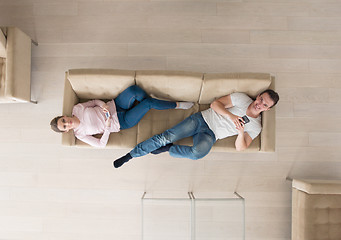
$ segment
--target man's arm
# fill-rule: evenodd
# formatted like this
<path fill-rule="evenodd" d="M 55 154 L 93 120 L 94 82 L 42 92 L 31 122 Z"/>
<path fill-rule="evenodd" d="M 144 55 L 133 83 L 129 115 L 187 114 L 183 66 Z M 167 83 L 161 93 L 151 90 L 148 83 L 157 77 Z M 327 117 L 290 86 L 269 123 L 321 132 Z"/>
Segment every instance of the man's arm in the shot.
<path fill-rule="evenodd" d="M 231 102 L 231 97 L 230 95 L 226 95 L 226 96 L 221 97 L 212 102 L 210 106 L 213 110 L 221 115 L 225 115 L 230 116 L 231 113 L 227 110 L 225 109 L 233 107 L 232 100 Z"/>
<path fill-rule="evenodd" d="M 212 102 L 210 106 L 214 111 L 221 115 L 229 117 L 233 122 L 238 130 L 241 126 L 240 120 L 242 120 L 242 118 L 233 114 L 225 108 L 229 108 L 233 107 L 233 104 L 231 100 L 231 96 L 230 95 L 226 95 L 226 96 L 221 97 Z"/>
<path fill-rule="evenodd" d="M 241 130 L 240 128 L 238 131 L 238 135 L 237 138 L 235 142 L 235 146 L 237 151 L 242 151 L 248 148 L 250 145 L 252 141 L 252 139 L 247 132 L 244 132 L 244 125 Z"/>

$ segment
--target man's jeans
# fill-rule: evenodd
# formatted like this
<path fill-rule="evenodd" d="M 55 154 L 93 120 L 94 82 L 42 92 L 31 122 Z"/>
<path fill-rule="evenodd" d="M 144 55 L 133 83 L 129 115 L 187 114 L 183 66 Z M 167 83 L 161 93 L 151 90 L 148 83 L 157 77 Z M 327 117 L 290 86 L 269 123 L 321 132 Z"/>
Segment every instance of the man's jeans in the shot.
<path fill-rule="evenodd" d="M 149 139 L 137 145 L 129 154 L 133 157 L 139 157 L 147 154 L 159 148 L 168 144 L 179 140 L 188 137 L 193 136 L 193 146 L 174 145 L 170 147 L 169 152 L 171 156 L 179 158 L 187 158 L 195 160 L 202 158 L 208 154 L 216 140 L 215 135 L 211 129 L 208 126 L 203 118 L 200 112 L 192 115 L 181 122 L 172 128 L 167 130 L 161 134 L 155 135 Z"/>
<path fill-rule="evenodd" d="M 173 109 L 177 106 L 175 102 L 165 101 L 151 98 L 147 95 L 145 91 L 136 85 L 132 85 L 126 89 L 121 93 L 114 99 L 121 130 L 129 128 L 135 126 L 150 109 L 164 110 L 165 109 Z M 139 102 L 135 107 L 134 104 L 135 101 Z"/>

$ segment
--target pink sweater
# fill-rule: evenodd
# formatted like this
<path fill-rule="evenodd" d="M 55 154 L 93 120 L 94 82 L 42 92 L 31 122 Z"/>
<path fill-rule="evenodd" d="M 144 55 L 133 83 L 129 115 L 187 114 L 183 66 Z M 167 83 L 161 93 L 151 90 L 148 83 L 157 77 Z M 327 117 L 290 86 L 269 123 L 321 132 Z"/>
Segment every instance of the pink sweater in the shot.
<path fill-rule="evenodd" d="M 106 127 L 105 123 L 106 119 L 105 115 L 101 107 L 106 103 L 100 100 L 92 100 L 87 102 L 78 104 L 73 107 L 72 115 L 76 116 L 80 121 L 80 125 L 74 129 L 74 133 L 77 138 L 86 143 L 92 146 L 96 147 L 100 147 L 104 148 L 108 142 L 109 136 L 111 132 L 120 132 L 120 126 L 119 121 L 117 116 L 116 107 L 113 99 L 107 103 L 109 108 L 111 123 L 110 127 Z M 100 139 L 92 136 L 96 134 L 103 134 Z"/>

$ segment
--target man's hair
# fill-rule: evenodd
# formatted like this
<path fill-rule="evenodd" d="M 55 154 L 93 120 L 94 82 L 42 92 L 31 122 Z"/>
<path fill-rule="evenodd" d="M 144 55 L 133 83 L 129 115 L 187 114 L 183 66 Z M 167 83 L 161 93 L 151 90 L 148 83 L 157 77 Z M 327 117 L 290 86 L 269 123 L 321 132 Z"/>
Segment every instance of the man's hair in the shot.
<path fill-rule="evenodd" d="M 64 116 L 58 116 L 54 118 L 53 118 L 50 123 L 51 129 L 56 132 L 65 132 L 61 130 L 58 128 L 58 120 Z"/>
<path fill-rule="evenodd" d="M 271 108 L 276 105 L 279 100 L 279 96 L 278 93 L 270 89 L 268 89 L 259 94 L 262 95 L 264 93 L 268 93 L 268 94 L 274 103 L 270 108 Z"/>

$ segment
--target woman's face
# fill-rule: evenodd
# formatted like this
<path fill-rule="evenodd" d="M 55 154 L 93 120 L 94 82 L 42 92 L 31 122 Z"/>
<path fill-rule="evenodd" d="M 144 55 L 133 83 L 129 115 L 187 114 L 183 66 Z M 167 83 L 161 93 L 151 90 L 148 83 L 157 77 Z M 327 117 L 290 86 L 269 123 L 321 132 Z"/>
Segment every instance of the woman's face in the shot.
<path fill-rule="evenodd" d="M 57 122 L 57 126 L 60 131 L 68 132 L 69 130 L 74 129 L 74 122 L 72 117 L 70 117 L 64 116 L 60 118 Z"/>

